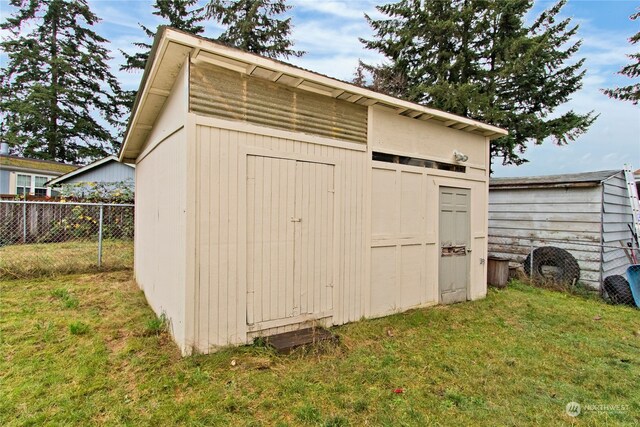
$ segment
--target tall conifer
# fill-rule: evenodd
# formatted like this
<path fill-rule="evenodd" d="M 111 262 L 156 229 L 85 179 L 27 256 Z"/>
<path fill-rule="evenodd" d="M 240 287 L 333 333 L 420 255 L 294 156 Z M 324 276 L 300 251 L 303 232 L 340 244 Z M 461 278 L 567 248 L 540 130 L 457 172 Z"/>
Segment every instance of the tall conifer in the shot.
<path fill-rule="evenodd" d="M 8 35 L 0 42 L 0 46 L 9 58 L 0 72 L 0 112 L 3 122 L 1 138 L 12 146 L 13 151 L 29 157 L 68 162 L 77 162 L 100 157 L 117 150 L 118 144 L 114 135 L 120 125 L 121 113 L 118 102 L 119 86 L 107 63 L 110 58 L 106 39 L 97 34 L 92 28 L 100 19 L 91 12 L 86 0 L 11 0 L 10 5 L 16 9 L 0 26 Z"/>
<path fill-rule="evenodd" d="M 604 93 L 610 97 L 621 100 L 630 101 L 636 106 L 640 100 L 640 82 L 617 88 L 604 90 Z M 633 61 L 633 62 L 621 69 L 618 73 L 627 77 L 636 79 L 640 78 L 640 51 L 638 51 L 627 56 Z M 640 31 L 629 39 L 629 42 L 635 46 L 640 41 Z M 640 18 L 640 12 L 636 12 L 629 18 L 634 21 Z"/>
<path fill-rule="evenodd" d="M 207 16 L 215 19 L 227 29 L 218 37 L 220 41 L 250 52 L 273 58 L 287 58 L 291 56 L 301 57 L 305 52 L 293 49 L 293 41 L 289 38 L 292 31 L 291 18 L 279 19 L 278 16 L 290 10 L 291 6 L 287 5 L 284 0 L 211 0 L 205 8 Z"/>
<path fill-rule="evenodd" d="M 521 157 L 528 143 L 540 144 L 548 138 L 558 145 L 566 144 L 585 132 L 596 118 L 593 113 L 579 114 L 573 111 L 557 114 L 556 109 L 568 101 L 573 93 L 581 88 L 584 72 L 581 68 L 584 60 L 572 61 L 582 41 L 574 41 L 578 28 L 568 19 L 560 19 L 559 14 L 566 1 L 562 0 L 538 16 L 531 25 L 526 25 L 524 19 L 534 3 L 530 0 L 454 0 L 450 1 L 428 0 L 402 0 L 397 3 L 379 6 L 378 10 L 385 15 L 384 19 L 367 18 L 375 33 L 373 40 L 361 40 L 367 48 L 378 51 L 385 56 L 386 62 L 380 65 L 363 64 L 372 75 L 375 88 L 407 99 L 507 128 L 511 135 L 492 141 L 491 157 L 501 157 L 504 164 L 520 164 L 527 160 Z"/>

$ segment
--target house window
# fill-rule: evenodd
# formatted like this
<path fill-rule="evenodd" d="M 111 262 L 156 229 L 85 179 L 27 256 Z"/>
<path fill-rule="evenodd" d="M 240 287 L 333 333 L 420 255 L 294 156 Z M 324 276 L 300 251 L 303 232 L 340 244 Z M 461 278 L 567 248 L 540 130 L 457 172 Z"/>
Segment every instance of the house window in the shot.
<path fill-rule="evenodd" d="M 34 195 L 39 196 L 46 196 L 47 194 L 47 188 L 46 188 L 45 184 L 49 179 L 48 177 L 36 176 L 34 178 Z"/>
<path fill-rule="evenodd" d="M 31 175 L 27 175 L 19 174 L 17 175 L 16 190 L 16 194 L 20 195 L 29 194 L 31 190 Z"/>
<path fill-rule="evenodd" d="M 17 174 L 16 183 L 16 194 L 21 195 L 28 195 L 30 194 L 38 196 L 47 196 L 48 192 L 48 188 L 45 185 L 47 181 L 51 179 L 51 177 L 22 174 Z"/>

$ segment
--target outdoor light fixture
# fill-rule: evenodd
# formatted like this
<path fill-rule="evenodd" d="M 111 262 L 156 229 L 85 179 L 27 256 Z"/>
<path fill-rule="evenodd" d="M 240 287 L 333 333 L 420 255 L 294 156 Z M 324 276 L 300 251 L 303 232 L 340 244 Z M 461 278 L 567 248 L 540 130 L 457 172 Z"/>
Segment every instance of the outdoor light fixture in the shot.
<path fill-rule="evenodd" d="M 468 156 L 460 152 L 456 151 L 454 151 L 454 157 L 456 161 L 460 163 L 465 162 L 468 160 Z"/>

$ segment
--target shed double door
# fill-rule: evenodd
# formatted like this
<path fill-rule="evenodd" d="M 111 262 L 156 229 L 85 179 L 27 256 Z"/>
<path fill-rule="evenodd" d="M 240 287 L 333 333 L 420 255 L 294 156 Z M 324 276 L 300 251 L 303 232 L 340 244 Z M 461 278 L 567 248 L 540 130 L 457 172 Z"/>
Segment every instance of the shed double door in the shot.
<path fill-rule="evenodd" d="M 263 330 L 330 316 L 333 306 L 334 262 L 334 165 L 272 157 L 248 155 L 247 161 L 247 324 L 250 331 Z"/>

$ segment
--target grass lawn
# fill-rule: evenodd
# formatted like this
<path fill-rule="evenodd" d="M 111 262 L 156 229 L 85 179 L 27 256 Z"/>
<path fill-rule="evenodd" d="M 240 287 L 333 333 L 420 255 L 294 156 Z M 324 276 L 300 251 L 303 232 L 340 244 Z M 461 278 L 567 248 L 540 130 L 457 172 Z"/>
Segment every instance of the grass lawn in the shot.
<path fill-rule="evenodd" d="M 457 305 L 416 310 L 407 313 L 334 328 L 342 343 L 281 356 L 259 346 L 225 349 L 215 354 L 181 358 L 169 337 L 158 329 L 158 322 L 126 271 L 31 280 L 1 281 L 0 402 L 0 425 L 173 425 L 387 425 L 392 426 L 409 425 L 638 425 L 640 421 L 640 310 L 610 306 L 595 300 L 543 290 L 516 283 L 506 290 L 490 290 L 487 299 Z M 583 412 L 575 419 L 565 414 L 565 405 L 572 400 L 583 405 Z"/>
<path fill-rule="evenodd" d="M 89 240 L 87 241 L 72 241 L 60 243 L 54 243 L 15 245 L 0 247 L 0 279 L 28 278 L 76 273 L 92 272 L 97 270 L 98 240 Z M 133 268 L 133 241 L 127 240 L 104 239 L 103 244 L 101 270 L 119 270 Z"/>

